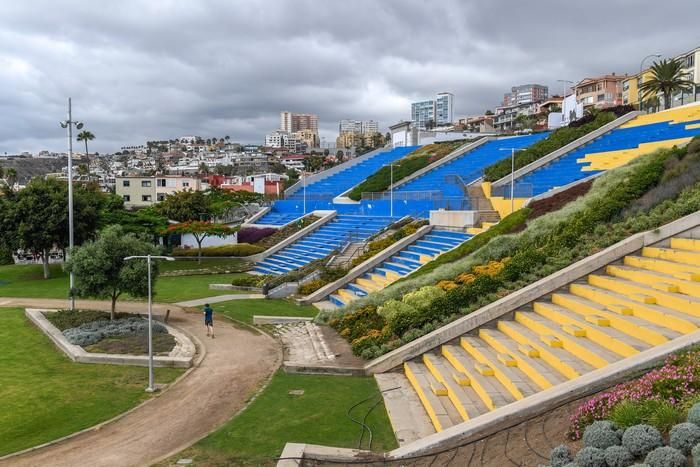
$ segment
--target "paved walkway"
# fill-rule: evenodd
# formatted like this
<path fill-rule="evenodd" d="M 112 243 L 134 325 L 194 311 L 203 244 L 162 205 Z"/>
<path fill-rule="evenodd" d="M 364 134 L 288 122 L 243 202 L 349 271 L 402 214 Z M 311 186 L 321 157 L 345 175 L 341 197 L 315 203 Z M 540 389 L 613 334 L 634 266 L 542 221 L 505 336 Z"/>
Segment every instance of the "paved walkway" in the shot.
<path fill-rule="evenodd" d="M 248 299 L 264 299 L 266 295 L 258 294 L 229 294 L 225 295 L 222 295 L 206 298 L 180 302 L 174 304 L 183 307 L 193 307 L 202 306 L 208 303 L 216 303 L 233 300 Z"/>
<path fill-rule="evenodd" d="M 60 443 L 0 462 L 0 466 L 128 466 L 147 465 L 179 452 L 221 425 L 242 409 L 250 396 L 280 364 L 281 352 L 276 342 L 266 335 L 246 327 L 235 327 L 222 320 L 217 323 L 215 339 L 207 338 L 200 313 L 186 313 L 177 305 L 155 304 L 154 313 L 163 314 L 167 308 L 171 310 L 169 323 L 186 331 L 198 338 L 206 349 L 206 355 L 202 362 L 186 377 L 171 388 L 142 407 L 96 431 L 87 432 Z M 66 300 L 6 298 L 0 296 L 0 302 L 5 306 L 52 308 L 66 307 Z M 118 304 L 118 311 L 143 312 L 147 309 L 144 303 L 123 302 Z M 109 309 L 109 302 L 79 300 L 76 305 L 81 308 Z"/>

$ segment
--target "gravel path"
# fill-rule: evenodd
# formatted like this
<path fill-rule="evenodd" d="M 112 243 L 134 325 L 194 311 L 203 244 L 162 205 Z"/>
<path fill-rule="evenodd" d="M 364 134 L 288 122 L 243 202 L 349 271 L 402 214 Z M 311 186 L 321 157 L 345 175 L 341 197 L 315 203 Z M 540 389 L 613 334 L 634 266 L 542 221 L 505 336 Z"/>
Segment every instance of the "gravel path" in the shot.
<path fill-rule="evenodd" d="M 156 315 L 164 313 L 167 308 L 171 310 L 169 323 L 186 331 L 200 340 L 206 351 L 204 359 L 184 378 L 172 387 L 146 404 L 116 421 L 61 442 L 0 462 L 0 466 L 128 466 L 147 465 L 172 455 L 189 446 L 222 424 L 243 408 L 249 398 L 281 364 L 281 352 L 277 343 L 271 338 L 250 328 L 231 325 L 229 320 L 215 320 L 216 339 L 207 338 L 201 312 L 187 312 L 176 305 L 156 304 L 153 311 Z M 0 303 L 4 306 L 48 308 L 65 308 L 66 300 L 6 298 L 0 297 Z M 118 311 L 145 312 L 146 304 L 131 302 L 118 303 Z M 78 308 L 109 309 L 108 302 L 78 300 Z"/>

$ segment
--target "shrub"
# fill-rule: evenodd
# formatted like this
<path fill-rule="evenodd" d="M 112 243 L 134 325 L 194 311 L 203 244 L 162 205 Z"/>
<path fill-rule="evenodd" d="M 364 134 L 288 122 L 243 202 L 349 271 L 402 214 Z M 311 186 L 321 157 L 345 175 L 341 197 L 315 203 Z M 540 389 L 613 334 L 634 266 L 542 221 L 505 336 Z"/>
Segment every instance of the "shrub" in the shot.
<path fill-rule="evenodd" d="M 631 401 L 623 401 L 612 409 L 609 417 L 612 422 L 618 427 L 625 429 L 635 425 L 644 423 L 647 419 L 645 416 L 644 407 L 642 403 Z"/>
<path fill-rule="evenodd" d="M 259 286 L 264 279 L 264 277 L 251 275 L 247 274 L 243 274 L 233 278 L 230 283 L 235 286 L 250 287 L 255 287 Z"/>
<path fill-rule="evenodd" d="M 647 423 L 657 428 L 662 432 L 666 433 L 675 425 L 683 421 L 683 413 L 681 409 L 668 401 L 664 400 L 662 401 L 649 401 L 647 405 L 651 406 L 648 417 Z"/>
<path fill-rule="evenodd" d="M 316 279 L 299 286 L 298 290 L 298 294 L 305 296 L 310 294 L 316 291 L 322 287 L 329 283 L 329 282 L 323 279 Z"/>
<path fill-rule="evenodd" d="M 696 467 L 700 467 L 700 444 L 697 444 L 691 451 L 691 452 L 693 459 L 693 466 Z"/>
<path fill-rule="evenodd" d="M 240 243 L 244 243 L 253 244 L 259 241 L 264 238 L 272 235 L 277 232 L 277 229 L 269 227 L 260 228 L 254 227 L 244 227 L 239 230 L 237 239 Z"/>
<path fill-rule="evenodd" d="M 102 320 L 85 323 L 77 327 L 64 330 L 63 334 L 71 344 L 82 346 L 86 346 L 94 344 L 105 338 L 112 337 L 137 335 L 146 334 L 148 331 L 148 321 L 140 317 L 131 317 L 127 318 L 111 320 Z M 152 329 L 154 333 L 167 333 L 167 329 L 161 323 L 153 322 Z"/>
<path fill-rule="evenodd" d="M 381 343 L 382 339 L 383 339 L 381 331 L 377 330 L 370 330 L 367 335 L 365 335 L 354 340 L 351 343 L 353 354 L 357 355 L 361 355 L 371 348 Z"/>
<path fill-rule="evenodd" d="M 378 314 L 376 307 L 369 305 L 359 309 L 352 313 L 347 314 L 338 319 L 331 320 L 328 324 L 332 327 L 348 340 L 352 341 L 369 333 L 370 330 L 381 330 L 386 324 L 386 319 Z"/>
<path fill-rule="evenodd" d="M 669 445 L 674 448 L 680 450 L 685 456 L 691 453 L 692 448 L 700 442 L 700 427 L 692 423 L 687 422 L 676 425 L 671 429 L 669 437 Z"/>
<path fill-rule="evenodd" d="M 642 457 L 657 448 L 663 445 L 661 434 L 656 428 L 648 425 L 636 425 L 626 429 L 622 437 L 622 445 L 626 448 L 636 457 Z"/>
<path fill-rule="evenodd" d="M 688 422 L 693 423 L 698 426 L 700 426 L 700 402 L 698 402 L 693 405 L 688 412 L 687 419 Z"/>
<path fill-rule="evenodd" d="M 598 448 L 594 447 L 585 447 L 576 454 L 575 459 L 575 463 L 580 467 L 606 467 L 605 453 L 603 449 Z"/>
<path fill-rule="evenodd" d="M 657 448 L 648 454 L 645 459 L 645 463 L 652 467 L 685 467 L 686 463 L 686 457 L 678 450 L 668 446 Z"/>
<path fill-rule="evenodd" d="M 227 256 L 240 257 L 253 255 L 261 252 L 266 249 L 259 246 L 244 243 L 237 243 L 239 244 L 234 244 L 211 247 L 206 247 L 202 248 L 202 257 L 223 257 Z M 173 249 L 173 256 L 193 257 L 198 256 L 198 250 L 195 248 L 182 248 L 178 247 Z"/>
<path fill-rule="evenodd" d="M 582 439 L 584 447 L 593 447 L 602 449 L 606 449 L 611 446 L 615 446 L 620 444 L 620 436 L 615 429 L 614 425 L 608 421 L 597 421 L 586 428 Z"/>
<path fill-rule="evenodd" d="M 109 312 L 93 310 L 58 310 L 60 311 L 46 313 L 45 316 L 49 322 L 50 322 L 61 331 L 73 328 L 76 328 L 84 324 L 99 321 L 108 320 L 110 316 Z M 115 313 L 115 318 L 119 319 L 131 316 L 129 313 Z"/>
<path fill-rule="evenodd" d="M 611 446 L 605 449 L 605 459 L 608 467 L 628 467 L 634 460 L 634 458 L 630 452 L 625 448 L 621 446 Z"/>
<path fill-rule="evenodd" d="M 573 460 L 569 449 L 567 445 L 562 444 L 553 448 L 550 454 L 550 461 L 551 467 L 563 467 L 572 462 Z"/>
<path fill-rule="evenodd" d="M 406 304 L 408 304 L 420 311 L 427 310 L 435 299 L 445 296 L 445 291 L 438 287 L 434 286 L 426 286 L 405 295 L 402 300 Z"/>

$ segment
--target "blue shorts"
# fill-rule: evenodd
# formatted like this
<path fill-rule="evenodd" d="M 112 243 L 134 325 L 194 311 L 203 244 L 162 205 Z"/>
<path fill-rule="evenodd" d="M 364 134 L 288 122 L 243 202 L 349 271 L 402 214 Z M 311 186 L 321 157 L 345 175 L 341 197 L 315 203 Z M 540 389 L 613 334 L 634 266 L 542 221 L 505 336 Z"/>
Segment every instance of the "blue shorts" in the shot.
<path fill-rule="evenodd" d="M 213 326 L 213 319 L 205 319 L 204 324 L 205 322 L 205 326 Z"/>

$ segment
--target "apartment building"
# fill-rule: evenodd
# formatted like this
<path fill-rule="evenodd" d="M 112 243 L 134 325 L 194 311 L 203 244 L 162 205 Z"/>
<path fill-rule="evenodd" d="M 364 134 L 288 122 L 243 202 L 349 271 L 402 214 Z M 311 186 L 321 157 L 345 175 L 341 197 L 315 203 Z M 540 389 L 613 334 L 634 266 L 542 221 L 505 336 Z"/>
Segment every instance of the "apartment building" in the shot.
<path fill-rule="evenodd" d="M 203 190 L 208 186 L 198 178 L 178 175 L 158 175 L 156 176 L 120 176 L 116 177 L 116 194 L 124 199 L 124 206 L 127 208 L 140 208 L 150 206 L 164 199 L 168 195 L 177 191 L 190 190 Z"/>
<path fill-rule="evenodd" d="M 515 105 L 536 103 L 543 102 L 548 99 L 549 95 L 547 86 L 538 84 L 524 84 L 517 86 L 513 86 L 510 93 L 504 94 L 503 103 L 504 107 Z"/>
<path fill-rule="evenodd" d="M 282 111 L 280 115 L 280 130 L 285 132 L 292 133 L 304 130 L 309 130 L 318 135 L 318 125 L 319 119 L 317 115 L 313 114 L 309 114 L 295 113 L 286 111 Z"/>
<path fill-rule="evenodd" d="M 612 74 L 590 78 L 586 78 L 576 84 L 574 88 L 577 101 L 581 103 L 586 107 L 605 108 L 623 104 L 623 81 L 629 76 Z"/>
<path fill-rule="evenodd" d="M 411 121 L 418 130 L 423 130 L 429 127 L 436 126 L 451 125 L 454 119 L 454 94 L 447 92 L 442 92 L 437 94 L 436 99 L 411 103 Z"/>
<path fill-rule="evenodd" d="M 683 72 L 688 80 L 693 81 L 693 89 L 689 91 L 682 91 L 673 96 L 671 103 L 673 107 L 700 100 L 700 46 L 694 49 L 675 56 L 674 59 L 680 61 L 683 67 Z M 652 71 L 648 68 L 640 73 L 630 76 L 623 80 L 622 87 L 622 99 L 624 104 L 639 106 L 640 95 L 639 86 L 652 76 Z M 663 105 L 663 99 L 659 99 L 659 103 L 662 108 Z M 644 99 L 646 102 L 649 98 Z"/>
<path fill-rule="evenodd" d="M 453 112 L 454 94 L 447 92 L 442 92 L 437 94 L 435 101 L 435 122 L 438 126 L 447 125 L 451 125 L 454 120 L 454 110 Z"/>

